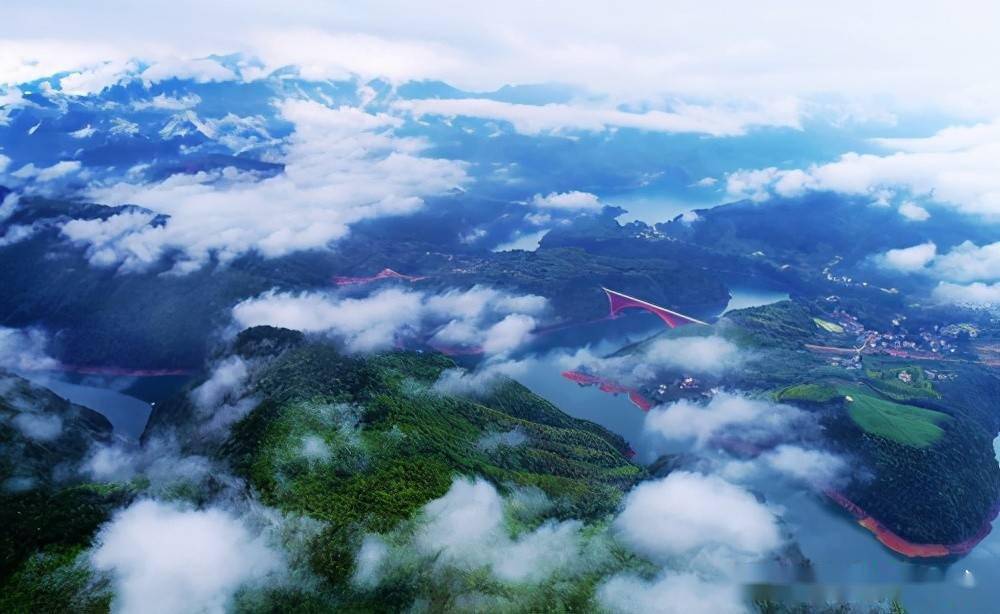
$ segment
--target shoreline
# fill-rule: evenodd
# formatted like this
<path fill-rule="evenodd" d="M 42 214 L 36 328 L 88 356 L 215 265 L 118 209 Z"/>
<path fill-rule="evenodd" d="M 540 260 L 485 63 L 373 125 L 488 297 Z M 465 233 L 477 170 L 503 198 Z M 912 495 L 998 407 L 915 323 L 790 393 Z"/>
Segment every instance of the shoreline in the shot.
<path fill-rule="evenodd" d="M 862 508 L 839 492 L 826 489 L 823 494 L 855 518 L 858 524 L 873 534 L 879 542 L 892 551 L 908 558 L 920 559 L 958 557 L 966 555 L 970 552 L 992 532 L 992 524 L 1000 513 L 1000 500 L 995 503 L 988 518 L 976 533 L 971 538 L 952 544 L 923 544 L 911 542 L 900 536 L 870 515 Z"/>
<path fill-rule="evenodd" d="M 626 394 L 630 402 L 644 412 L 648 412 L 655 405 L 638 391 L 638 390 L 624 386 L 613 381 L 602 377 L 571 370 L 562 372 L 561 376 L 582 386 L 596 386 L 603 392 L 613 394 Z"/>

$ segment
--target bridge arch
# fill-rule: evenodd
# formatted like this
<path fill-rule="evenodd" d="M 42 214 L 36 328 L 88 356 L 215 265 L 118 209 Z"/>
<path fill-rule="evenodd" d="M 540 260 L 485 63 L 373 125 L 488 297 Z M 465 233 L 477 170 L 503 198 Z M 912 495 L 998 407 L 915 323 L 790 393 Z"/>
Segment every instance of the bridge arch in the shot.
<path fill-rule="evenodd" d="M 617 317 L 623 310 L 632 308 L 644 310 L 657 316 L 670 328 L 688 324 L 709 325 L 705 322 L 679 313 L 607 288 L 602 288 L 608 297 L 611 317 Z"/>

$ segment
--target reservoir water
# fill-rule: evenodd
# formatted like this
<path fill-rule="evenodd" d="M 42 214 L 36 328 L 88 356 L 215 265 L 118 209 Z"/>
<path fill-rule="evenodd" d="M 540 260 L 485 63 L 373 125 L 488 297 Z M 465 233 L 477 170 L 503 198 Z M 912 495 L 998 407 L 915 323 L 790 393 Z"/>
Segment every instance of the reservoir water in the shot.
<path fill-rule="evenodd" d="M 152 409 L 152 403 L 164 398 L 183 385 L 187 378 L 170 376 L 156 377 L 80 377 L 62 373 L 31 377 L 33 381 L 50 389 L 58 395 L 74 403 L 91 409 L 103 415 L 111 422 L 115 434 L 130 440 L 138 440 L 144 430 Z"/>

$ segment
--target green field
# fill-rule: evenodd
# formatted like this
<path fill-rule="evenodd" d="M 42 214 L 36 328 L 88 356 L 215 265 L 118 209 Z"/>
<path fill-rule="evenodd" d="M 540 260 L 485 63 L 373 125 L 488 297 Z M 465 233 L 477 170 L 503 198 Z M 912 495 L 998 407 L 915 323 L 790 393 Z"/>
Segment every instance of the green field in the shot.
<path fill-rule="evenodd" d="M 943 413 L 881 399 L 855 388 L 839 388 L 840 393 L 851 398 L 847 403 L 848 413 L 855 423 L 867 432 L 906 445 L 919 448 L 928 447 L 941 438 L 945 431 L 940 427 L 951 418 Z"/>
<path fill-rule="evenodd" d="M 777 400 L 790 402 L 799 401 L 818 403 L 826 403 L 842 395 L 836 388 L 830 385 L 809 383 L 810 384 L 800 384 L 788 387 L 777 393 Z"/>
<path fill-rule="evenodd" d="M 845 332 L 842 326 L 838 324 L 829 321 L 814 317 L 813 320 L 817 326 L 826 331 L 832 333 L 841 334 Z"/>

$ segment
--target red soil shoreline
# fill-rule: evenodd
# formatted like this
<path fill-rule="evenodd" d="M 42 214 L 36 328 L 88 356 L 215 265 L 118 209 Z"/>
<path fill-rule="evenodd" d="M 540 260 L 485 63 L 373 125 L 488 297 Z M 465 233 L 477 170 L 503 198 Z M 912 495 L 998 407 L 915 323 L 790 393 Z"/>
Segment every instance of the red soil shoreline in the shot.
<path fill-rule="evenodd" d="M 830 499 L 853 516 L 860 525 L 872 533 L 880 543 L 896 553 L 912 558 L 937 558 L 966 555 L 992 531 L 992 523 L 1000 513 L 1000 500 L 995 504 L 988 519 L 974 536 L 954 544 L 920 544 L 911 542 L 903 538 L 885 526 L 856 504 L 837 491 L 827 490 L 823 493 Z"/>
<path fill-rule="evenodd" d="M 647 399 L 637 390 L 623 386 L 611 380 L 597 376 L 584 373 L 577 371 L 565 371 L 560 375 L 569 380 L 585 386 L 596 385 L 603 392 L 614 394 L 626 394 L 629 400 L 643 411 L 649 411 L 654 405 L 651 401 Z"/>

